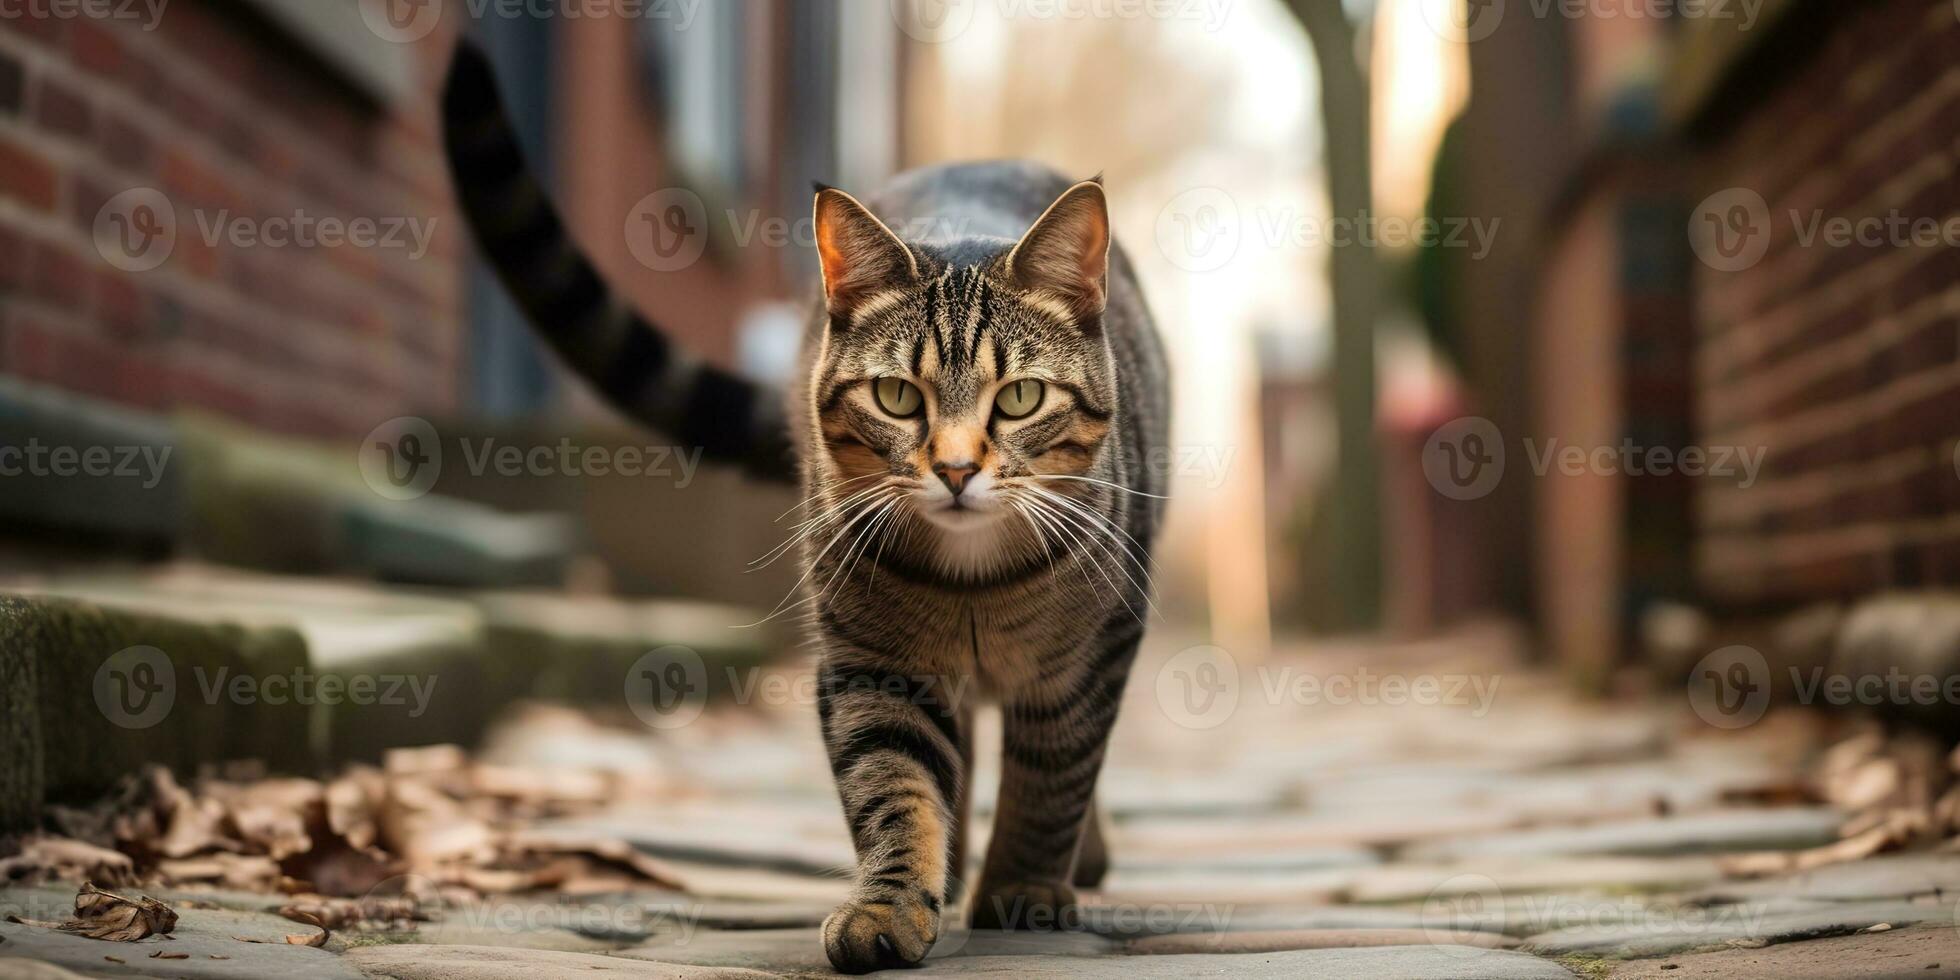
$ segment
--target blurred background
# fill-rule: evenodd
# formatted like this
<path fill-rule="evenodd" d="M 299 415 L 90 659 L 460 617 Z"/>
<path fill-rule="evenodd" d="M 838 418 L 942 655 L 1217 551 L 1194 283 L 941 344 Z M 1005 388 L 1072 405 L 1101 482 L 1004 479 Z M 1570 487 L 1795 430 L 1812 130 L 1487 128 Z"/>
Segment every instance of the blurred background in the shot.
<path fill-rule="evenodd" d="M 473 35 L 491 51 L 527 147 L 579 240 L 632 301 L 696 353 L 758 379 L 786 382 L 815 288 L 810 181 L 866 193 L 900 170 L 950 160 L 1021 156 L 1108 181 L 1118 239 L 1136 265 L 1177 369 L 1172 520 L 1158 560 L 1164 635 L 1252 664 L 1305 643 L 1393 644 L 1471 634 L 1590 696 L 1679 687 L 1697 659 L 1740 643 L 1776 664 L 1901 665 L 1941 678 L 1960 666 L 1960 615 L 1939 591 L 1960 578 L 1960 13 L 1948 0 L 1585 0 L 644 0 L 135 0 L 128 2 L 0 1 L 0 447 L 0 589 L 19 594 L 0 615 L 0 677 L 14 680 L 0 824 L 32 822 L 40 801 L 86 799 L 144 760 L 194 764 L 242 754 L 294 769 L 440 740 L 474 745 L 501 706 L 541 698 L 619 712 L 625 666 L 668 643 L 733 663 L 795 663 L 795 618 L 764 620 L 795 584 L 792 560 L 748 570 L 788 535 L 793 495 L 698 466 L 698 454 L 624 424 L 540 348 L 484 264 L 453 207 L 435 99 L 456 36 Z M 107 657 L 178 628 L 168 654 L 177 668 L 283 656 L 318 673 L 434 672 L 456 693 L 424 715 L 353 706 L 338 720 L 204 700 L 148 732 L 69 737 Z M 1879 711 L 1947 725 L 1955 706 L 1892 698 Z"/>

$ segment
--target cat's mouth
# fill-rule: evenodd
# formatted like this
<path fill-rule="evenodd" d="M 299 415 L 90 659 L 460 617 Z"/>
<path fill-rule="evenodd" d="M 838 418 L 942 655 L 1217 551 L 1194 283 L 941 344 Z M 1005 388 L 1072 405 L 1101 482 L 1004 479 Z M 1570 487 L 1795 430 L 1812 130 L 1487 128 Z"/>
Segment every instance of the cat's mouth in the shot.
<path fill-rule="evenodd" d="M 1000 509 L 992 500 L 965 496 L 953 497 L 949 495 L 941 495 L 936 499 L 929 498 L 919 503 L 918 510 L 927 520 L 944 529 L 962 531 L 974 530 L 991 523 L 1000 517 Z"/>

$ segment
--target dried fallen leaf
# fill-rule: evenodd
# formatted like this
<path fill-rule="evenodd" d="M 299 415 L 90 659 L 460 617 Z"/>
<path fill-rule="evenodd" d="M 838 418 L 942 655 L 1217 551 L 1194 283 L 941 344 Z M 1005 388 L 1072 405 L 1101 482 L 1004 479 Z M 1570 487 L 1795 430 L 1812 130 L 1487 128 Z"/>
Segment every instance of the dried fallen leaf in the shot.
<path fill-rule="evenodd" d="M 44 928 L 50 928 L 104 941 L 133 942 L 152 935 L 166 935 L 176 926 L 177 914 L 163 903 L 146 897 L 134 900 L 99 889 L 92 883 L 84 883 L 76 897 L 74 917 L 65 922 L 56 923 L 25 919 L 16 915 L 8 915 L 8 921 Z"/>
<path fill-rule="evenodd" d="M 150 954 L 150 958 L 156 959 L 175 960 L 180 960 L 189 959 L 189 953 L 170 952 L 159 950 Z"/>
<path fill-rule="evenodd" d="M 579 838 L 517 834 L 506 838 L 505 851 L 507 857 L 520 859 L 528 857 L 539 858 L 569 857 L 585 859 L 599 866 L 596 870 L 611 870 L 630 877 L 638 882 L 676 890 L 685 888 L 676 874 L 663 863 L 618 839 L 596 838 Z"/>
<path fill-rule="evenodd" d="M 299 945 L 317 948 L 324 946 L 330 937 L 331 933 L 323 927 L 317 935 L 310 936 L 306 935 L 290 934 L 286 936 L 286 943 L 293 945 Z"/>
<path fill-rule="evenodd" d="M 385 795 L 385 778 L 377 771 L 363 766 L 350 771 L 327 786 L 324 799 L 328 828 L 343 839 L 353 850 L 360 851 L 372 847 L 376 842 L 379 832 L 376 822 L 376 814 Z"/>
<path fill-rule="evenodd" d="M 323 947 L 331 936 L 331 932 L 317 917 L 313 917 L 301 911 L 297 914 L 287 916 L 308 925 L 313 925 L 321 929 L 320 933 L 314 935 L 304 934 L 289 934 L 284 937 L 284 944 L 314 947 Z M 271 944 L 270 940 L 255 939 L 235 935 L 231 938 L 237 941 L 258 944 Z"/>
<path fill-rule="evenodd" d="M 19 854 L 0 861 L 0 882 L 25 881 L 32 883 L 51 879 L 102 880 L 118 883 L 135 880 L 135 865 L 131 858 L 119 852 L 82 841 L 59 836 L 36 836 L 23 841 Z"/>
<path fill-rule="evenodd" d="M 106 955 L 102 958 L 108 962 L 119 964 L 126 964 L 126 961 L 118 957 L 110 955 Z"/>
<path fill-rule="evenodd" d="M 244 890 L 265 890 L 276 886 L 283 876 L 279 865 L 270 857 L 225 853 L 217 853 L 196 857 L 160 861 L 156 867 L 157 874 L 166 881 L 175 884 L 213 884 Z"/>
<path fill-rule="evenodd" d="M 368 923 L 409 923 L 428 920 L 428 915 L 412 897 L 374 897 L 358 900 L 314 896 L 302 901 L 291 903 L 279 909 L 278 914 L 289 919 L 334 930 L 342 930 Z"/>

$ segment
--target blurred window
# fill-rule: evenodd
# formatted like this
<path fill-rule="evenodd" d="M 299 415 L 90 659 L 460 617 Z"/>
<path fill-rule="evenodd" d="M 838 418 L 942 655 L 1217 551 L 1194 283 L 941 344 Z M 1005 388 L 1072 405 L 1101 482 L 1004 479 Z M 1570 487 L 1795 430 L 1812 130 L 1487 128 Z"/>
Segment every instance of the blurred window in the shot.
<path fill-rule="evenodd" d="M 493 419 L 532 416 L 552 406 L 555 386 L 545 352 L 526 319 L 506 293 L 492 271 L 479 258 L 469 270 L 469 397 L 476 412 Z M 487 17 L 478 22 L 479 38 L 497 65 L 507 106 L 529 163 L 548 188 L 552 185 L 552 155 L 549 151 L 549 112 L 554 90 L 551 68 L 552 33 L 549 19 Z"/>
<path fill-rule="evenodd" d="M 682 180 L 711 201 L 737 199 L 746 184 L 744 144 L 746 44 L 745 28 L 750 0 L 716 0 L 695 6 L 692 18 L 650 17 L 642 21 L 650 85 L 667 127 L 668 149 Z"/>

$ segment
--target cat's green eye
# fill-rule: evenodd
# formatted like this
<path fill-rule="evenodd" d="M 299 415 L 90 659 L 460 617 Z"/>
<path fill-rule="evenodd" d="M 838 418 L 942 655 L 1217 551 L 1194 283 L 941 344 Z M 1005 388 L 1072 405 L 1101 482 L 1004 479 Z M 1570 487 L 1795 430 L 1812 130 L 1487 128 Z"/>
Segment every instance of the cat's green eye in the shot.
<path fill-rule="evenodd" d="M 880 408 L 892 416 L 899 418 L 913 418 L 923 410 L 923 397 L 918 388 L 903 379 L 887 377 L 877 379 L 874 383 L 874 396 Z"/>
<path fill-rule="evenodd" d="M 1046 387 L 1041 381 L 1028 379 L 1011 382 L 1002 388 L 996 399 L 995 408 L 1002 416 L 1011 419 L 1025 418 L 1037 410 L 1042 403 Z"/>

